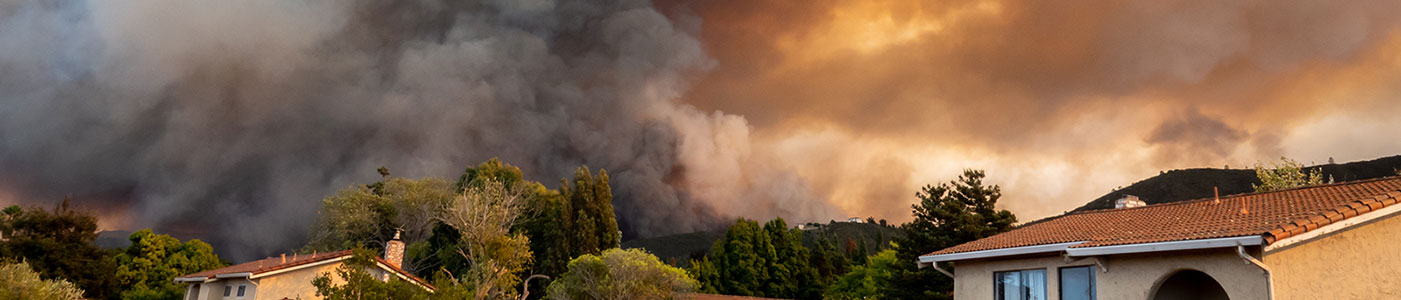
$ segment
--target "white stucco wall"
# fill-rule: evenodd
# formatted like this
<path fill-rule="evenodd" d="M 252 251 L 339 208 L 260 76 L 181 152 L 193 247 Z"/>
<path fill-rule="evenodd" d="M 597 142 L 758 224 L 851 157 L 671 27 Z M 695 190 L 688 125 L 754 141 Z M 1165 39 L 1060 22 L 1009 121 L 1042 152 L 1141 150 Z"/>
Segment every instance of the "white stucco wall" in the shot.
<path fill-rule="evenodd" d="M 1159 283 L 1175 272 L 1187 269 L 1202 271 L 1217 280 L 1226 291 L 1231 300 L 1265 300 L 1267 293 L 1263 270 L 1245 263 L 1237 254 L 1233 247 L 1199 251 L 1107 256 L 1101 261 L 1105 267 L 1097 269 L 1095 277 L 1097 299 L 1149 299 Z M 993 272 L 1032 269 L 1045 269 L 1047 276 L 1047 300 L 1059 300 L 1059 284 L 1058 271 L 1059 267 L 1094 265 L 1097 258 L 1089 258 L 1067 263 L 1064 258 L 1057 256 L 1038 257 L 998 260 L 964 261 L 955 263 L 955 300 L 984 300 L 993 299 L 994 285 Z"/>

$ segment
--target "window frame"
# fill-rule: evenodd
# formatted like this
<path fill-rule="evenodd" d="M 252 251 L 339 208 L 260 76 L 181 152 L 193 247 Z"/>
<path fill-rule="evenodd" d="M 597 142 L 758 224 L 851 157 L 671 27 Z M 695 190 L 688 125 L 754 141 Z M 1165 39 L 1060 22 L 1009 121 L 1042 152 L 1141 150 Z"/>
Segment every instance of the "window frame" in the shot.
<path fill-rule="evenodd" d="M 223 297 L 230 297 L 231 295 L 232 290 L 232 286 L 230 285 L 224 285 L 225 289 L 224 290 Z"/>
<path fill-rule="evenodd" d="M 1064 271 L 1067 269 L 1076 269 L 1081 268 L 1088 269 L 1089 278 L 1088 279 L 1090 294 L 1090 300 L 1098 300 L 1097 291 L 1097 277 L 1096 273 L 1097 269 L 1097 265 L 1077 265 L 1075 266 L 1068 266 L 1058 267 L 1056 275 L 1057 277 L 1058 294 L 1058 299 L 1065 299 L 1065 289 Z"/>
<path fill-rule="evenodd" d="M 237 297 L 241 298 L 246 296 L 245 295 L 246 285 L 240 284 L 238 287 Z"/>
<path fill-rule="evenodd" d="M 999 293 L 1003 290 L 1000 288 L 1001 278 L 1003 274 L 1012 273 L 1016 274 L 1019 286 L 1026 282 L 1028 272 L 1035 271 L 1041 271 L 1041 287 L 1040 294 L 1044 300 L 1049 296 L 1049 272 L 1048 268 L 1029 268 L 1027 269 L 1022 269 L 998 271 L 993 271 L 993 282 L 992 286 L 994 290 L 992 295 L 994 300 L 1005 300 L 998 297 Z M 1019 295 L 1017 299 L 1024 300 L 1023 295 Z"/>

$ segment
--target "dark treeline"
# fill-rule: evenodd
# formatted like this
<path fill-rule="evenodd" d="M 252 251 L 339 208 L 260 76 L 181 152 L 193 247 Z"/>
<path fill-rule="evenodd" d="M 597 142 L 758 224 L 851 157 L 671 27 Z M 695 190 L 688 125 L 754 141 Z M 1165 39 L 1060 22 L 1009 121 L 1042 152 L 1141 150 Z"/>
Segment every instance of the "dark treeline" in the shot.
<path fill-rule="evenodd" d="M 690 263 L 689 271 L 700 283 L 702 292 L 747 296 L 804 299 L 952 299 L 952 280 L 928 268 L 920 270 L 914 263 L 919 255 L 1010 230 L 1017 219 L 1010 211 L 996 209 L 995 205 L 1002 195 L 999 186 L 983 184 L 984 172 L 968 169 L 957 180 L 923 187 L 916 195 L 920 201 L 912 206 L 913 221 L 900 226 L 904 235 L 887 239 L 882 233 L 877 238 L 879 247 L 868 249 L 868 242 L 846 239 L 841 245 L 822 234 L 803 235 L 801 230 L 789 228 L 783 219 L 774 219 L 761 226 L 757 221 L 739 219 L 712 248 L 707 255 Z M 804 235 L 814 240 L 803 242 Z M 873 217 L 866 222 L 876 223 Z"/>
<path fill-rule="evenodd" d="M 706 253 L 694 258 L 686 271 L 670 266 L 645 251 L 618 249 L 621 235 L 612 208 L 613 197 L 607 172 L 581 166 L 555 190 L 525 178 L 520 169 L 493 159 L 466 169 L 458 179 L 393 177 L 388 169 L 380 168 L 381 182 L 349 186 L 323 199 L 318 221 L 310 229 L 310 239 L 298 252 L 353 250 L 356 255 L 333 274 L 325 274 L 311 282 L 325 299 L 593 299 L 596 295 L 672 297 L 677 291 L 799 299 L 951 299 L 952 279 L 913 264 L 918 255 L 1009 230 L 1017 220 L 1009 211 L 995 209 L 1001 188 L 982 184 L 983 172 L 968 170 L 955 181 L 923 187 L 916 195 L 920 201 L 912 207 L 913 221 L 896 227 L 868 217 L 868 224 L 806 224 L 817 228 L 796 229 L 780 218 L 762 222 L 739 218 Z M 107 250 L 96 246 L 97 218 L 70 207 L 67 200 L 52 209 L 7 207 L 0 216 L 0 271 L 26 273 L 7 276 L 34 279 L 6 282 L 14 291 L 49 291 L 54 299 L 72 299 L 79 294 L 88 299 L 182 299 L 184 286 L 171 280 L 177 276 L 227 266 L 210 245 L 198 240 L 184 241 L 143 229 L 130 235 L 130 246 Z M 438 289 L 432 293 L 401 280 L 379 281 L 365 271 L 372 257 L 381 255 L 387 242 L 397 235 L 407 244 L 403 268 L 431 282 Z M 873 233 L 838 232 L 867 229 L 840 228 L 847 225 L 878 227 Z"/>
<path fill-rule="evenodd" d="M 71 299 L 71 295 L 48 288 L 40 288 L 35 285 L 44 285 L 78 293 L 89 299 L 182 299 L 184 286 L 171 281 L 177 276 L 220 267 L 227 264 L 216 255 L 209 244 L 196 240 L 183 242 L 167 235 L 153 233 L 149 230 L 136 231 L 129 236 L 131 243 L 127 248 L 103 249 L 94 244 L 97 237 L 97 219 L 90 214 L 70 206 L 71 199 L 66 199 L 53 209 L 12 206 L 5 208 L 0 216 L 0 261 L 8 272 L 34 273 L 47 282 L 31 281 L 4 281 L 6 291 L 29 290 L 20 298 L 37 299 Z M 22 274 L 3 274 L 12 280 Z M 14 268 L 15 263 L 28 268 Z"/>

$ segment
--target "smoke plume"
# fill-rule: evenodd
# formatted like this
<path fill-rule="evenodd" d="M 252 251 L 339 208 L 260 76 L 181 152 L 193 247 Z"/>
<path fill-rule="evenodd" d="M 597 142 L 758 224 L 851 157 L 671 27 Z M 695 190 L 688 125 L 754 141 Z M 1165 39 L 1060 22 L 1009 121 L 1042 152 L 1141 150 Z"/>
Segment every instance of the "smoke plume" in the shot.
<path fill-rule="evenodd" d="M 908 1 L 904 0 L 659 0 L 661 10 L 696 14 L 703 20 L 701 38 L 719 64 L 682 97 L 701 109 L 719 109 L 747 117 L 760 144 L 772 144 L 808 181 L 857 184 L 815 185 L 839 207 L 853 215 L 871 215 L 906 220 L 918 186 L 951 180 L 964 168 L 986 169 L 989 183 L 1002 185 L 1006 197 L 998 205 L 1012 210 L 1023 220 L 1032 220 L 1069 210 L 1116 188 L 1170 169 L 1251 165 L 1285 155 L 1307 162 L 1364 160 L 1397 154 L 1401 149 L 1394 133 L 1401 125 L 1401 55 L 1401 1 L 1353 1 L 1345 4 L 1313 1 L 1098 0 L 1033 1 L 1017 0 Z M 815 155 L 841 158 L 839 162 L 811 164 L 812 147 L 820 148 Z M 904 197 L 886 196 L 893 187 Z"/>
<path fill-rule="evenodd" d="M 692 79 L 715 65 L 691 30 L 683 30 L 645 1 L 187 1 L 48 1 L 0 0 L 0 155 L 0 199 L 39 202 L 69 193 L 104 214 L 130 217 L 118 223 L 207 237 L 227 256 L 248 258 L 298 247 L 322 197 L 339 188 L 376 180 L 375 168 L 386 165 L 399 176 L 454 176 L 464 168 L 494 156 L 522 167 L 531 178 L 553 185 L 579 165 L 607 169 L 614 181 L 617 213 L 626 236 L 645 236 L 710 229 L 734 216 L 816 219 L 838 216 L 838 211 L 809 190 L 806 181 L 751 149 L 750 126 L 744 117 L 699 109 L 677 101 Z"/>

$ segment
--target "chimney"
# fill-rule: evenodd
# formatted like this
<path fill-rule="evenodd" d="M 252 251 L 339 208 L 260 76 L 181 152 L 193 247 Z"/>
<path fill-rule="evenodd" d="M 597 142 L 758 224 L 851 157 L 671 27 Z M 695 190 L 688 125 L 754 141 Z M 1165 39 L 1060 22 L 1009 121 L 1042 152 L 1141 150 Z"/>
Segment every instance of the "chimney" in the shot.
<path fill-rule="evenodd" d="M 1128 208 L 1145 206 L 1147 204 L 1136 196 L 1130 195 L 1124 195 L 1123 197 L 1115 201 L 1115 209 Z"/>
<path fill-rule="evenodd" d="M 386 243 L 386 250 L 384 259 L 397 268 L 402 268 L 402 264 L 405 248 L 404 242 L 400 240 L 400 231 L 396 229 L 396 233 L 392 240 Z"/>

